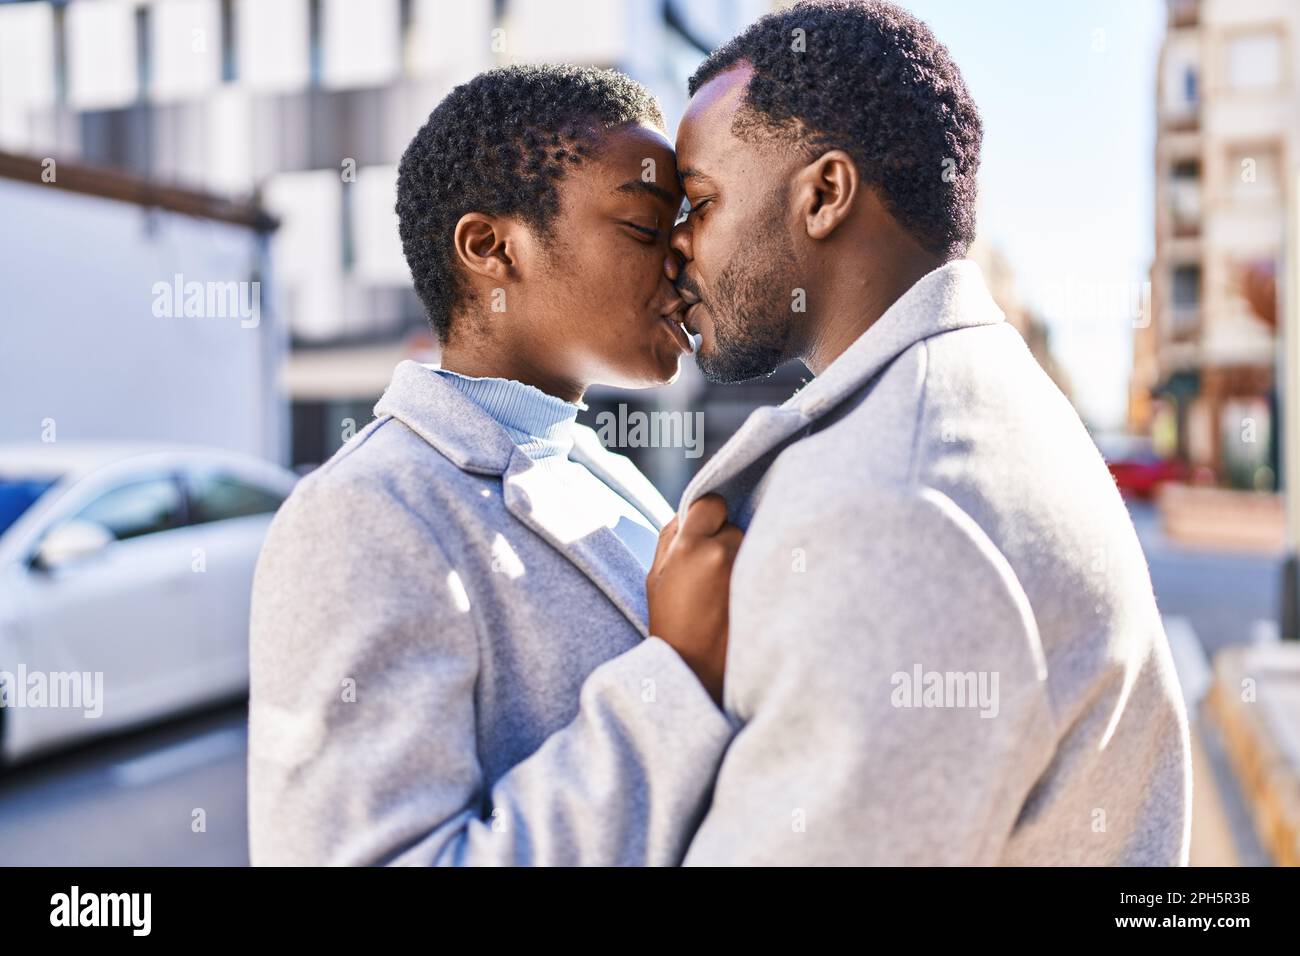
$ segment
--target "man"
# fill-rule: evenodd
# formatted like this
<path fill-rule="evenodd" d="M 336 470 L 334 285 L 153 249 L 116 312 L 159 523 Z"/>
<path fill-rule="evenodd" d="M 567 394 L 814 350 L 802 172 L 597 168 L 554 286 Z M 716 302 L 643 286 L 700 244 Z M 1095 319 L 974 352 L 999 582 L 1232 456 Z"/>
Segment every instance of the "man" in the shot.
<path fill-rule="evenodd" d="M 742 727 L 723 758 L 711 806 L 687 853 L 686 863 L 943 864 L 1183 864 L 1187 858 L 1191 782 L 1186 718 L 1144 559 L 1123 504 L 1081 422 L 991 299 L 976 265 L 962 258 L 972 239 L 981 121 L 953 62 L 925 25 L 887 3 L 811 2 L 765 17 L 707 59 L 690 81 L 692 97 L 677 137 L 678 165 L 692 211 L 675 232 L 688 330 L 701 336 L 699 366 L 714 381 L 740 381 L 801 358 L 817 377 L 783 406 L 758 410 L 692 481 L 681 502 L 681 516 L 704 492 L 720 492 L 746 535 L 733 571 L 724 706 Z"/>

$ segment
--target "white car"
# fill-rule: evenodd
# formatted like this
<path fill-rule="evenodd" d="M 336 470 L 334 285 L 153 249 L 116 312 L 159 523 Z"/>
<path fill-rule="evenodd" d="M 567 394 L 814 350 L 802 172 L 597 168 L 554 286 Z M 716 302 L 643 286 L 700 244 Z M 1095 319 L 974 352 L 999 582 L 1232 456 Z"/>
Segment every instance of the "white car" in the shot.
<path fill-rule="evenodd" d="M 0 444 L 0 746 L 0 764 L 82 738 L 113 731 L 246 692 L 248 679 L 248 621 L 252 572 L 270 520 L 297 480 L 292 472 L 247 456 L 201 448 L 59 442 L 46 444 Z"/>

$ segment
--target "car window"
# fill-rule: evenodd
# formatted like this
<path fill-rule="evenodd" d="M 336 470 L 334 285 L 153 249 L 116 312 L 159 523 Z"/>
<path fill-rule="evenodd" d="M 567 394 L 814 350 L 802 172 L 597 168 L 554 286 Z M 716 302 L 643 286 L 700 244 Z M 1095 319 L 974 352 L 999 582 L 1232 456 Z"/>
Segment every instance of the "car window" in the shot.
<path fill-rule="evenodd" d="M 189 485 L 190 499 L 190 522 L 198 524 L 234 518 L 275 512 L 283 501 L 283 496 L 263 487 L 228 474 L 210 473 L 191 477 Z"/>
<path fill-rule="evenodd" d="M 74 518 L 98 523 L 107 529 L 120 541 L 174 528 L 180 526 L 183 503 L 179 485 L 169 476 L 126 483 L 102 495 L 80 511 Z"/>
<path fill-rule="evenodd" d="M 54 479 L 42 478 L 22 478 L 11 476 L 0 476 L 0 534 L 4 533 L 46 491 L 55 483 Z"/>

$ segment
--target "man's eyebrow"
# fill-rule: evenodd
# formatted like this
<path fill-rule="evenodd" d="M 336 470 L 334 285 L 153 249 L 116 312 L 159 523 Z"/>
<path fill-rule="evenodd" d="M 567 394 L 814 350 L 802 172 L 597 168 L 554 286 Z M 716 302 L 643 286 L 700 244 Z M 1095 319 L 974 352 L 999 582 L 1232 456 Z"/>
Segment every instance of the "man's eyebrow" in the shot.
<path fill-rule="evenodd" d="M 692 178 L 698 178 L 705 179 L 709 178 L 706 174 L 694 168 L 679 169 L 679 178 L 684 182 Z"/>
<path fill-rule="evenodd" d="M 676 197 L 671 193 L 657 184 L 637 179 L 624 183 L 615 190 L 621 193 L 636 193 L 641 192 L 649 194 L 671 205 L 677 202 Z"/>

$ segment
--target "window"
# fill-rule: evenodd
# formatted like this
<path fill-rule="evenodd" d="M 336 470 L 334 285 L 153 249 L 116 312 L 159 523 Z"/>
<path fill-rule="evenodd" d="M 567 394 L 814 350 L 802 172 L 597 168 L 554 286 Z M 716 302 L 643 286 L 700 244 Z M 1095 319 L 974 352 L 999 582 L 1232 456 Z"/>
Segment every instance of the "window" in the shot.
<path fill-rule="evenodd" d="M 54 484 L 54 480 L 47 478 L 27 478 L 15 476 L 0 476 L 0 534 L 4 533 L 46 491 Z"/>
<path fill-rule="evenodd" d="M 200 524 L 247 516 L 271 513 L 277 510 L 284 499 L 279 494 L 232 476 L 223 474 L 205 474 L 192 477 L 189 484 L 190 498 L 190 524 Z"/>
<path fill-rule="evenodd" d="M 24 4 L 20 5 L 0 5 L 0 129 L 5 137 L 6 149 L 13 149 L 15 144 L 35 150 L 29 114 L 52 108 L 55 102 L 56 84 L 54 10 L 47 5 Z"/>
<path fill-rule="evenodd" d="M 399 73 L 401 55 L 402 13 L 397 0 L 323 0 L 319 29 L 316 37 L 319 60 L 319 83 L 329 88 L 344 88 L 382 85 L 393 80 Z"/>
<path fill-rule="evenodd" d="M 1184 264 L 1175 266 L 1172 271 L 1171 286 L 1170 333 L 1176 337 L 1182 337 L 1194 333 L 1200 320 L 1201 288 L 1201 270 L 1199 264 Z"/>
<path fill-rule="evenodd" d="M 171 478 L 162 477 L 126 484 L 102 495 L 76 515 L 76 519 L 94 522 L 103 526 L 119 541 L 179 527 L 181 523 L 182 497 L 178 484 Z"/>
<path fill-rule="evenodd" d="M 357 274 L 364 280 L 375 285 L 405 288 L 410 282 L 410 274 L 402 252 L 399 229 L 395 212 L 397 171 L 395 166 L 370 166 L 359 170 L 356 182 L 347 185 L 346 190 L 355 193 L 354 215 L 351 222 L 355 245 L 355 265 Z"/>
<path fill-rule="evenodd" d="M 151 96 L 157 103 L 200 96 L 210 91 L 220 81 L 225 43 L 222 27 L 223 10 L 215 0 L 166 0 L 147 9 L 149 14 L 148 52 L 153 56 L 153 77 L 149 88 Z"/>
<path fill-rule="evenodd" d="M 1199 265 L 1179 265 L 1173 269 L 1173 293 L 1172 298 L 1175 309 L 1195 310 L 1200 304 L 1200 289 L 1201 271 Z"/>
<path fill-rule="evenodd" d="M 241 85 L 250 90 L 264 92 L 300 90 L 307 85 L 311 71 L 311 51 L 310 47 L 311 15 L 307 0 L 239 0 L 234 9 L 235 47 L 234 56 Z"/>
<path fill-rule="evenodd" d="M 1232 35 L 1226 41 L 1225 59 L 1226 85 L 1233 90 L 1257 90 L 1277 88 L 1282 84 L 1282 63 L 1283 51 L 1281 34 L 1272 30 L 1259 30 Z"/>
<path fill-rule="evenodd" d="M 1199 228 L 1200 208 L 1200 170 L 1198 160 L 1179 160 L 1172 165 L 1169 186 L 1169 200 L 1173 217 L 1174 227 L 1179 234 L 1188 234 L 1196 232 Z"/>
<path fill-rule="evenodd" d="M 68 61 L 69 102 L 77 110 L 116 108 L 129 105 L 136 99 L 138 88 L 137 48 L 138 32 L 135 10 L 126 3 L 77 3 L 67 6 L 65 23 Z"/>

